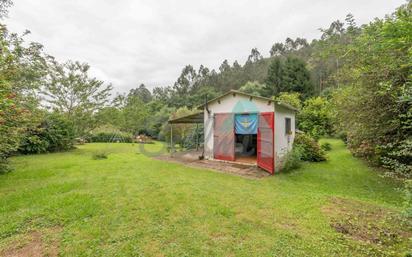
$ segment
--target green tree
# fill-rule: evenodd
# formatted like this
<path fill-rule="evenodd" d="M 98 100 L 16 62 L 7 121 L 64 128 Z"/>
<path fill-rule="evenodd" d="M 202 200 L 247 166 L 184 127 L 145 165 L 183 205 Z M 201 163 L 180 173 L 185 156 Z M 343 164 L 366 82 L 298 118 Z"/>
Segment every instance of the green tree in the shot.
<path fill-rule="evenodd" d="M 12 152 L 16 151 L 20 143 L 23 134 L 25 133 L 28 121 L 28 117 L 31 113 L 26 109 L 24 108 L 20 98 L 13 92 L 12 88 L 8 82 L 4 80 L 0 73 L 0 172 L 5 172 L 8 168 L 7 163 L 7 159 Z"/>
<path fill-rule="evenodd" d="M 155 112 L 155 113 L 148 121 L 147 126 L 147 130 L 150 136 L 157 138 L 160 140 L 165 140 L 164 130 L 161 134 L 162 127 L 165 123 L 166 125 L 172 113 L 176 111 L 174 108 L 166 107 L 168 106 L 163 106 L 159 111 Z"/>
<path fill-rule="evenodd" d="M 292 57 L 288 57 L 285 61 L 283 69 L 282 83 L 280 88 L 282 89 L 277 92 L 296 92 L 301 93 L 304 98 L 308 97 L 314 94 L 314 90 L 313 85 L 311 80 L 310 73 L 306 67 L 306 65 L 304 61 L 298 58 Z"/>
<path fill-rule="evenodd" d="M 254 63 L 259 61 L 263 59 L 263 57 L 260 53 L 257 48 L 253 48 L 251 51 L 250 55 L 248 57 L 247 62 Z"/>
<path fill-rule="evenodd" d="M 38 100 L 35 91 L 43 79 L 44 73 L 43 68 L 44 60 L 44 56 L 41 45 L 36 43 L 24 42 L 24 38 L 14 33 L 10 33 L 4 25 L 0 24 L 0 44 L 1 48 L 0 53 L 0 172 L 7 170 L 7 157 L 17 149 L 23 136 L 28 128 L 37 125 L 38 121 Z M 0 2 L 1 13 L 5 13 L 9 0 Z"/>
<path fill-rule="evenodd" d="M 260 83 L 256 81 L 252 82 L 249 81 L 238 90 L 240 91 L 249 94 L 260 96 L 263 96 L 264 92 L 265 85 Z"/>
<path fill-rule="evenodd" d="M 267 76 L 265 82 L 265 94 L 271 96 L 277 95 L 278 94 L 282 91 L 283 87 L 283 79 L 284 73 L 283 69 L 284 69 L 282 60 L 278 57 L 277 57 L 272 60 L 268 69 Z"/>
<path fill-rule="evenodd" d="M 381 164 L 403 176 L 412 176 L 412 116 L 412 54 L 411 50 L 412 40 L 412 3 L 409 2 L 398 9 L 393 15 L 389 15 L 383 19 L 378 19 L 363 28 L 362 33 L 348 48 L 343 74 L 351 74 L 345 77 L 347 86 L 339 90 L 335 93 L 334 101 L 337 107 L 337 115 L 340 126 L 347 134 L 349 147 L 355 155 L 362 156 Z"/>
<path fill-rule="evenodd" d="M 187 106 L 191 105 L 190 99 L 190 94 L 195 90 L 198 85 L 197 83 L 199 78 L 196 71 L 192 65 L 185 66 L 177 80 L 173 86 L 173 90 L 171 93 L 171 97 L 172 99 L 171 104 L 176 107 Z"/>
<path fill-rule="evenodd" d="M 298 58 L 288 56 L 284 61 L 279 57 L 275 57 L 272 61 L 268 69 L 267 76 L 265 82 L 266 85 L 265 90 L 266 95 L 277 95 L 281 92 L 297 92 L 301 94 L 304 98 L 308 97 L 314 93 L 313 85 L 311 79 L 310 73 L 306 67 L 306 65 L 304 61 Z"/>
<path fill-rule="evenodd" d="M 218 96 L 219 94 L 215 89 L 209 86 L 202 86 L 195 91 L 190 97 L 190 107 L 194 108 L 202 104 L 206 101 L 206 99 L 210 100 Z"/>
<path fill-rule="evenodd" d="M 283 43 L 276 43 L 271 47 L 270 52 L 270 56 L 278 56 L 282 55 L 286 52 L 285 45 L 284 47 Z"/>
<path fill-rule="evenodd" d="M 278 96 L 274 97 L 275 100 L 280 102 L 288 104 L 300 110 L 302 107 L 301 97 L 300 93 L 294 92 L 281 92 Z"/>
<path fill-rule="evenodd" d="M 69 61 L 62 64 L 52 61 L 49 66 L 49 73 L 47 82 L 42 89 L 42 92 L 45 96 L 45 100 L 50 107 L 57 112 L 64 113 L 67 117 L 75 126 L 77 136 L 84 136 L 98 125 L 99 123 L 95 116 L 96 113 L 108 104 L 112 85 L 104 85 L 104 82 L 90 77 L 88 73 L 90 67 L 88 64 Z"/>
<path fill-rule="evenodd" d="M 109 125 L 120 128 L 125 121 L 124 120 L 124 116 L 121 108 L 114 106 L 107 106 L 102 108 L 95 114 L 95 118 L 99 126 L 100 125 Z"/>
<path fill-rule="evenodd" d="M 131 95 L 126 99 L 126 104 L 122 110 L 122 113 L 124 122 L 122 125 L 122 130 L 126 131 L 134 135 L 142 133 L 147 133 L 146 128 L 146 124 L 150 116 L 147 105 L 146 106 L 140 97 Z"/>
<path fill-rule="evenodd" d="M 131 96 L 135 96 L 140 98 L 144 103 L 148 103 L 149 102 L 152 100 L 152 95 L 150 91 L 151 90 L 148 90 L 144 84 L 141 84 L 138 88 L 132 89 L 129 91 L 129 95 Z"/>
<path fill-rule="evenodd" d="M 195 128 L 195 125 L 191 124 L 173 124 L 173 142 L 180 145 L 181 148 L 183 148 L 185 143 L 185 141 L 193 132 Z M 186 107 L 182 107 L 173 112 L 169 117 L 169 119 L 172 119 L 192 114 L 196 112 L 196 110 L 191 110 Z M 160 137 L 165 138 L 166 142 L 170 142 L 170 138 L 171 136 L 170 131 L 170 127 L 171 125 L 165 122 L 161 128 Z"/>
<path fill-rule="evenodd" d="M 305 132 L 309 135 L 316 139 L 318 139 L 323 136 L 330 135 L 333 133 L 333 110 L 331 105 L 325 98 L 319 97 L 315 97 L 306 100 L 303 105 L 303 107 L 297 116 L 299 129 Z"/>
<path fill-rule="evenodd" d="M 64 151 L 72 149 L 74 145 L 75 133 L 73 125 L 66 117 L 58 113 L 46 113 L 42 121 L 37 127 L 29 129 L 26 133 L 19 147 L 19 152 L 26 154 L 40 153 L 49 152 Z"/>
<path fill-rule="evenodd" d="M 170 101 L 171 93 L 172 89 L 169 87 L 156 87 L 153 89 L 153 93 L 152 95 L 154 100 L 159 101 L 160 101 L 169 105 L 172 104 L 168 101 Z"/>

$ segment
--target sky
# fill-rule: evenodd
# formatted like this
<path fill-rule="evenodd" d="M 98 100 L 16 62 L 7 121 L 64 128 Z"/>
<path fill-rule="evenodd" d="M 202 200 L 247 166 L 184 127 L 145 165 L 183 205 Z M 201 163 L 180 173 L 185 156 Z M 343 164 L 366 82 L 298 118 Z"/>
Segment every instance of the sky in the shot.
<path fill-rule="evenodd" d="M 9 18 L 5 21 L 11 31 L 21 33 L 27 29 L 32 32 L 26 39 L 43 44 L 46 52 L 61 61 L 76 60 L 89 63 L 91 67 L 91 75 L 112 84 L 116 92 L 125 92 L 143 83 L 149 88 L 172 85 L 185 65 L 192 64 L 196 69 L 202 64 L 211 69 L 217 69 L 226 58 L 232 64 L 236 59 L 243 65 L 252 48 L 257 47 L 263 56 L 268 56 L 270 48 L 275 42 L 283 42 L 286 37 L 302 37 L 310 40 L 321 36 L 318 28 L 326 28 L 335 19 L 344 20 L 347 13 L 352 13 L 359 24 L 368 23 L 376 17 L 382 18 L 406 1 L 400 0 L 271 0 L 166 0 L 159 1 L 147 0 L 34 0 L 14 0 L 14 5 L 9 11 Z"/>

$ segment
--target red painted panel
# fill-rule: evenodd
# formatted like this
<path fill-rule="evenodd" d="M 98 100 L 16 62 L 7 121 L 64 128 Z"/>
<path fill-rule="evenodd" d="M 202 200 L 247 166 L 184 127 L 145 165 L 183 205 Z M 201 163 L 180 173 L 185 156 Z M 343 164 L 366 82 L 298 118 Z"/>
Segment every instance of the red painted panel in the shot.
<path fill-rule="evenodd" d="M 235 160 L 235 143 L 234 120 L 234 113 L 218 113 L 220 114 L 215 114 L 214 119 L 214 147 L 213 145 L 214 153 L 214 158 L 222 160 L 233 161 Z"/>
<path fill-rule="evenodd" d="M 257 162 L 258 166 L 272 174 L 274 173 L 274 112 L 264 112 L 260 114 L 259 119 L 259 123 L 257 139 Z"/>

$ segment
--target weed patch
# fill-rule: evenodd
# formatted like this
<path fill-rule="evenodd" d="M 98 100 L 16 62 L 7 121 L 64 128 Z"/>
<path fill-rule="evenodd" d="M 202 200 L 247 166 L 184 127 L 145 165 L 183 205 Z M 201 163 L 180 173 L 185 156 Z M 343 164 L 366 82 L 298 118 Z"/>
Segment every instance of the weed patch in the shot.
<path fill-rule="evenodd" d="M 387 247 L 395 246 L 399 244 L 407 244 L 409 239 L 412 235 L 411 228 L 407 226 L 407 222 L 402 217 L 400 213 L 378 206 L 363 202 L 336 197 L 332 197 L 328 205 L 324 206 L 323 211 L 330 219 L 330 225 L 335 231 L 344 235 L 344 236 L 357 241 L 361 241 L 368 244 L 372 244 L 376 246 Z"/>

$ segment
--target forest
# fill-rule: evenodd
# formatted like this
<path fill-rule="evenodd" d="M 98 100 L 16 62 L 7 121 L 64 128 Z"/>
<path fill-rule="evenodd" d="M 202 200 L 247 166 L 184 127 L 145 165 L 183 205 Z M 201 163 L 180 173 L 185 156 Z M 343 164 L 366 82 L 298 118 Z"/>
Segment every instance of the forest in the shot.
<path fill-rule="evenodd" d="M 90 65 L 71 60 L 60 62 L 46 52 L 41 43 L 26 41 L 28 31 L 20 35 L 8 30 L 6 24 L 0 23 L 0 170 L 6 171 L 11 169 L 7 158 L 17 154 L 31 154 L 70 150 L 76 143 L 111 140 L 115 137 L 129 142 L 136 135 L 145 134 L 158 140 L 164 140 L 169 137 L 167 119 L 195 112 L 197 106 L 231 89 L 272 98 L 298 107 L 297 128 L 315 140 L 325 137 L 341 138 L 353 154 L 368 161 L 372 165 L 382 167 L 386 175 L 399 178 L 412 178 L 412 2 L 409 1 L 383 18 L 377 18 L 367 24 L 357 24 L 354 15 L 348 14 L 343 21 L 337 19 L 320 31 L 320 37 L 309 42 L 306 38 L 286 38 L 284 42 L 275 42 L 267 55 L 254 47 L 244 64 L 234 61 L 224 60 L 217 71 L 201 65 L 195 68 L 190 64 L 184 67 L 173 85 L 160 85 L 150 90 L 142 83 L 125 94 L 114 92 L 112 85 L 89 75 Z M 175 140 L 185 147 L 190 147 L 191 127 L 179 127 L 184 133 L 176 133 Z M 0 0 L 0 21 L 4 21 L 13 3 L 9 0 Z"/>

